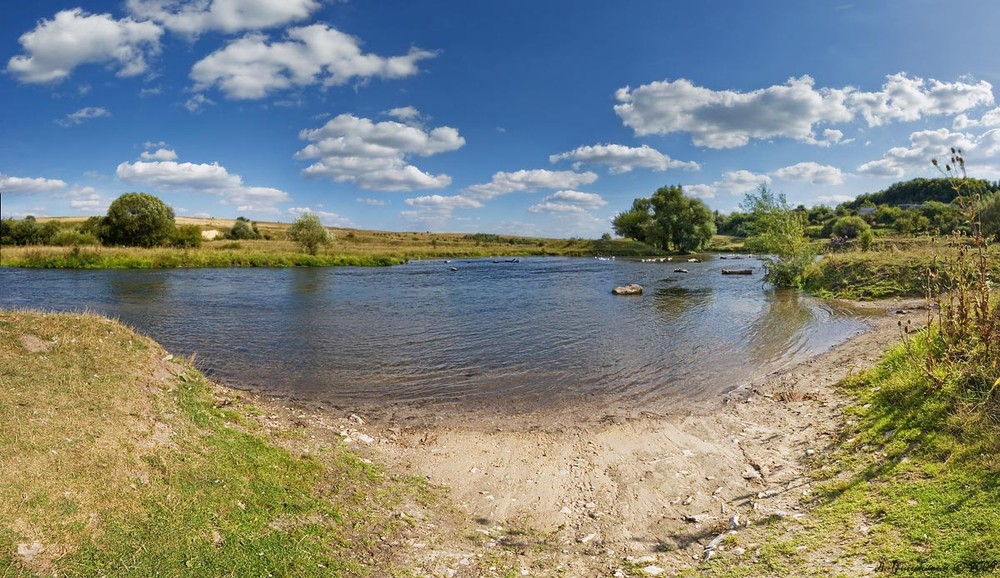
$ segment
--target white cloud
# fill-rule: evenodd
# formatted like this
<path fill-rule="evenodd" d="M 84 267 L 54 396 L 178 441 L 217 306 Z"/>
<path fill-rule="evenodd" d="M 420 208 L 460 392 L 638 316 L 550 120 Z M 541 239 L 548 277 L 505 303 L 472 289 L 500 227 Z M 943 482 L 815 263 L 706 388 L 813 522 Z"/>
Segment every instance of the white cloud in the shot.
<path fill-rule="evenodd" d="M 521 170 L 514 172 L 496 172 L 489 183 L 473 185 L 465 189 L 467 196 L 480 200 L 488 200 L 501 195 L 513 192 L 532 192 L 541 189 L 572 189 L 586 184 L 590 184 L 597 180 L 597 175 L 590 171 L 582 173 L 570 171 L 553 171 L 542 169 L 534 170 Z"/>
<path fill-rule="evenodd" d="M 528 208 L 528 210 L 533 213 L 555 214 L 568 213 L 586 213 L 591 210 L 604 206 L 608 203 L 598 194 L 567 190 L 563 190 L 543 198 L 541 202 Z"/>
<path fill-rule="evenodd" d="M 313 214 L 317 216 L 324 225 L 334 227 L 348 228 L 353 227 L 352 222 L 347 218 L 333 212 L 318 210 L 307 207 L 292 207 L 287 210 L 288 214 L 292 215 L 293 217 L 297 218 L 305 214 Z"/>
<path fill-rule="evenodd" d="M 956 116 L 953 122 L 953 130 L 964 130 L 973 127 L 1000 127 L 1000 108 L 995 108 L 984 113 L 980 120 L 973 120 L 965 114 L 960 114 Z"/>
<path fill-rule="evenodd" d="M 184 104 L 184 106 L 190 113 L 198 114 L 202 112 L 206 106 L 210 106 L 216 103 L 202 94 L 198 93 L 189 98 Z"/>
<path fill-rule="evenodd" d="M 823 122 L 847 122 L 854 116 L 844 104 L 848 90 L 826 89 L 815 90 L 812 77 L 789 78 L 786 84 L 745 93 L 733 91 L 715 91 L 697 86 L 685 79 L 655 82 L 632 89 L 628 87 L 617 90 L 616 97 L 620 103 L 613 108 L 626 125 L 632 127 L 637 135 L 662 134 L 685 132 L 690 134 L 695 145 L 713 148 L 732 148 L 746 145 L 751 138 L 760 139 L 787 137 L 804 141 L 815 139 L 813 125 Z"/>
<path fill-rule="evenodd" d="M 646 145 L 639 147 L 631 147 L 615 144 L 600 144 L 589 146 L 581 146 L 571 151 L 555 155 L 549 157 L 550 162 L 554 163 L 564 160 L 575 161 L 574 168 L 578 170 L 584 164 L 602 164 L 608 166 L 611 174 L 619 174 L 631 171 L 637 168 L 644 168 L 662 172 L 670 168 L 680 168 L 690 170 L 697 170 L 701 168 L 698 163 L 673 160 L 668 156 Z"/>
<path fill-rule="evenodd" d="M 132 15 L 145 20 L 154 20 L 170 30 L 183 34 L 194 36 L 210 30 L 232 33 L 250 29 L 260 29 L 280 25 L 307 18 L 321 5 L 318 0 L 217 0 L 186 2 L 178 0 L 128 0 L 126 6 Z"/>
<path fill-rule="evenodd" d="M 210 54 L 195 64 L 190 74 L 197 92 L 216 86 L 232 99 L 260 99 L 275 91 L 320 83 L 325 87 L 341 85 L 355 78 L 366 79 L 374 77 L 397 78 L 411 76 L 419 72 L 418 63 L 435 55 L 430 51 L 413 48 L 405 55 L 388 57 L 362 53 L 358 39 L 322 24 L 289 29 L 285 41 L 270 42 L 263 34 L 253 33 L 231 42 L 224 48 Z"/>
<path fill-rule="evenodd" d="M 77 188 L 70 192 L 70 206 L 75 209 L 91 214 L 104 213 L 111 202 L 99 194 L 91 187 L 83 187 Z"/>
<path fill-rule="evenodd" d="M 405 203 L 410 206 L 438 210 L 443 210 L 450 211 L 457 208 L 479 208 L 483 206 L 479 201 L 458 195 L 452 196 L 430 195 L 405 199 Z"/>
<path fill-rule="evenodd" d="M 889 75 L 881 90 L 876 92 L 862 92 L 853 87 L 817 89 L 811 76 L 792 77 L 784 84 L 747 92 L 713 90 L 697 86 L 687 79 L 654 82 L 634 89 L 626 87 L 615 92 L 618 103 L 614 108 L 626 126 L 632 127 L 636 135 L 689 133 L 694 144 L 711 148 L 730 148 L 744 146 L 752 139 L 788 138 L 823 146 L 846 143 L 842 131 L 827 127 L 816 137 L 817 125 L 851 122 L 860 115 L 871 127 L 897 121 L 913 121 L 931 115 L 957 114 L 985 104 L 993 103 L 992 86 L 986 81 L 946 83 L 899 74 Z"/>
<path fill-rule="evenodd" d="M 200 192 L 221 196 L 225 204 L 242 205 L 252 205 L 256 211 L 263 207 L 271 207 L 274 203 L 287 200 L 290 196 L 285 192 L 276 188 L 244 186 L 241 175 L 229 173 L 227 169 L 216 163 L 207 164 L 181 163 L 174 161 L 139 161 L 132 163 L 122 163 L 117 166 L 116 176 L 125 183 L 147 185 L 158 191 L 181 192 Z"/>
<path fill-rule="evenodd" d="M 968 152 L 975 151 L 980 140 L 969 134 L 951 131 L 945 128 L 911 133 L 909 147 L 894 147 L 885 153 L 881 159 L 868 162 L 858 167 L 858 173 L 876 177 L 901 178 L 909 172 L 925 172 L 929 170 L 931 158 L 949 158 L 951 147 L 960 148 Z"/>
<path fill-rule="evenodd" d="M 35 193 L 57 191 L 67 187 L 67 183 L 61 180 L 57 179 L 22 177 L 13 176 L 0 173 L 0 192 L 5 193 L 17 194 L 22 193 Z"/>
<path fill-rule="evenodd" d="M 414 106 L 406 106 L 404 107 L 393 108 L 383 113 L 387 115 L 398 119 L 405 122 L 415 120 L 420 118 L 420 113 Z"/>
<path fill-rule="evenodd" d="M 91 119 L 106 117 L 110 117 L 111 113 L 107 109 L 100 107 L 86 107 L 69 114 L 65 118 L 54 121 L 61 126 L 68 127 L 76 126 Z"/>
<path fill-rule="evenodd" d="M 928 81 L 918 77 L 912 78 L 903 73 L 887 76 L 887 81 L 879 92 L 855 92 L 848 97 L 849 106 L 864 118 L 870 127 L 879 126 L 891 121 L 913 121 L 931 115 L 954 114 L 963 112 L 981 105 L 992 104 L 994 100 L 990 83 L 983 81 L 974 84 L 966 82 L 945 83 L 932 79 Z"/>
<path fill-rule="evenodd" d="M 823 165 L 813 162 L 802 162 L 790 166 L 779 169 L 771 173 L 774 177 L 784 180 L 791 181 L 807 181 L 817 185 L 839 185 L 844 183 L 844 176 L 840 169 L 827 165 Z"/>
<path fill-rule="evenodd" d="M 328 177 L 337 182 L 351 182 L 364 189 L 383 191 L 410 191 L 418 189 L 442 188 L 451 184 L 451 177 L 444 174 L 431 176 L 406 161 L 409 156 L 428 156 L 461 148 L 466 143 L 456 129 L 446 126 L 427 130 L 393 121 L 378 122 L 344 113 L 334 118 L 319 128 L 300 131 L 300 138 L 312 142 L 294 156 L 298 159 L 316 159 L 315 163 L 304 169 L 303 174 L 310 177 Z"/>
<path fill-rule="evenodd" d="M 683 192 L 689 196 L 706 199 L 712 199 L 718 194 L 724 192 L 734 195 L 742 195 L 755 189 L 761 185 L 768 185 L 773 181 L 769 175 L 754 173 L 747 170 L 738 170 L 723 173 L 723 178 L 710 184 L 695 184 L 683 186 Z"/>
<path fill-rule="evenodd" d="M 358 203 L 367 205 L 372 206 L 385 206 L 389 203 L 383 200 L 370 198 L 357 198 L 356 201 Z"/>
<path fill-rule="evenodd" d="M 151 22 L 138 22 L 130 18 L 115 20 L 108 14 L 93 15 L 77 8 L 58 12 L 52 20 L 42 20 L 33 30 L 22 35 L 19 40 L 26 54 L 15 56 L 8 61 L 7 71 L 22 82 L 31 83 L 59 82 L 70 76 L 74 68 L 83 64 L 108 64 L 117 69 L 117 75 L 121 77 L 135 76 L 148 71 L 147 59 L 159 53 L 162 28 Z"/>
<path fill-rule="evenodd" d="M 839 194 L 835 194 L 833 195 L 821 195 L 816 197 L 816 203 L 831 206 L 835 206 L 845 202 L 848 202 L 854 200 L 854 196 Z"/>
<path fill-rule="evenodd" d="M 172 161 L 177 160 L 178 156 L 174 150 L 163 148 L 159 148 L 154 151 L 145 151 L 140 154 L 140 159 L 146 161 Z"/>

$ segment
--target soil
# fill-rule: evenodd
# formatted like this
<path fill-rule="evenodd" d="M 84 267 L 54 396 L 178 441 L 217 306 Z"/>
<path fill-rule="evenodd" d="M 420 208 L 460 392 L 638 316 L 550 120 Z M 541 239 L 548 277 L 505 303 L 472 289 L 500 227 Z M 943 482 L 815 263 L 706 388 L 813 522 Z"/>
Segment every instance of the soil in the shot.
<path fill-rule="evenodd" d="M 420 576 L 504 576 L 505 567 L 525 576 L 558 576 L 669 575 L 700 564 L 713 538 L 768 517 L 807 517 L 800 503 L 812 488 L 808 472 L 834 446 L 845 400 L 836 392 L 835 383 L 874 364 L 888 346 L 900 340 L 903 326 L 920 326 L 928 315 L 923 300 L 851 304 L 885 313 L 871 316 L 871 330 L 791 369 L 734 390 L 710 404 L 667 415 L 616 411 L 614 407 L 575 408 L 499 421 L 495 418 L 439 421 L 430 416 L 398 422 L 331 409 L 304 408 L 271 397 L 259 401 L 298 425 L 335 431 L 361 455 L 399 474 L 422 477 L 447 490 L 450 513 L 413 512 L 417 531 L 401 544 L 398 554 Z"/>

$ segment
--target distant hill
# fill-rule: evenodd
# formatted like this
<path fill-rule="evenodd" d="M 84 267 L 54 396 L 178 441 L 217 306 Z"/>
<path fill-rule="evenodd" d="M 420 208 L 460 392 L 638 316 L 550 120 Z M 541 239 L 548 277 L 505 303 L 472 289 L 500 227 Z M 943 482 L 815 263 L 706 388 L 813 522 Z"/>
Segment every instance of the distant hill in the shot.
<path fill-rule="evenodd" d="M 950 204 L 957 196 L 950 180 L 945 178 L 916 178 L 911 180 L 895 183 L 884 190 L 860 195 L 852 201 L 843 204 L 844 207 L 855 210 L 868 201 L 876 205 L 884 204 L 894 206 L 905 204 L 917 204 L 929 201 L 937 201 Z M 971 191 L 981 193 L 994 192 L 1000 190 L 1000 182 L 992 182 L 981 179 L 969 179 Z"/>

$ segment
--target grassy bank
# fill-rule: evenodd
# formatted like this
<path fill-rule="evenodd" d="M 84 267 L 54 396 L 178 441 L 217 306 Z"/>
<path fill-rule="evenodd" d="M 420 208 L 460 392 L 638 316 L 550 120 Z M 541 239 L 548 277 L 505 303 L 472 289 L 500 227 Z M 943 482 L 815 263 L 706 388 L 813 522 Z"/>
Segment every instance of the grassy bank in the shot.
<path fill-rule="evenodd" d="M 807 267 L 803 275 L 803 289 L 817 296 L 857 300 L 874 300 L 898 297 L 922 297 L 927 295 L 928 272 L 944 276 L 940 279 L 947 285 L 948 264 L 955 261 L 959 250 L 950 239 L 923 239 L 888 240 L 880 242 L 870 251 L 857 250 L 824 254 L 821 259 Z M 1000 246 L 993 246 L 990 250 L 991 271 L 994 279 L 1000 279 Z"/>
<path fill-rule="evenodd" d="M 1000 446 L 1000 430 L 978 410 L 977 404 L 942 366 L 927 373 L 921 360 L 927 341 L 919 337 L 890 351 L 878 366 L 841 384 L 842 391 L 850 400 L 838 444 L 813 455 L 813 485 L 793 488 L 803 493 L 802 510 L 810 513 L 796 521 L 794 516 L 770 516 L 728 538 L 721 556 L 684 576 L 756 577 L 773 576 L 832 576 L 981 577 L 1000 575 L 1000 518 L 996 505 L 1000 502 L 1000 465 L 995 458 Z"/>
<path fill-rule="evenodd" d="M 43 268 L 80 268 L 89 269 L 122 268 L 235 267 L 340 266 L 385 266 L 421 259 L 550 256 L 637 256 L 660 255 L 660 251 L 641 243 L 623 239 L 605 240 L 540 238 L 490 234 L 462 234 L 419 232 L 390 232 L 332 228 L 333 242 L 313 256 L 306 254 L 294 243 L 285 239 L 288 224 L 259 222 L 259 229 L 269 240 L 206 240 L 199 248 L 122 248 L 91 246 L 64 247 L 52 246 L 3 246 L 0 250 L 0 266 Z M 184 218 L 183 224 L 196 226 L 205 231 L 227 231 L 233 221 Z M 63 226 L 73 226 L 73 219 L 59 219 Z"/>
<path fill-rule="evenodd" d="M 420 482 L 393 479 L 346 450 L 338 436 L 325 444 L 289 430 L 276 437 L 263 427 L 261 411 L 215 386 L 187 364 L 170 361 L 161 347 L 116 323 L 99 317 L 0 311 L 0 576 L 310 576 L 401 575 L 391 543 L 412 528 L 413 519 L 397 514 L 401 508 L 433 507 L 432 492 Z"/>

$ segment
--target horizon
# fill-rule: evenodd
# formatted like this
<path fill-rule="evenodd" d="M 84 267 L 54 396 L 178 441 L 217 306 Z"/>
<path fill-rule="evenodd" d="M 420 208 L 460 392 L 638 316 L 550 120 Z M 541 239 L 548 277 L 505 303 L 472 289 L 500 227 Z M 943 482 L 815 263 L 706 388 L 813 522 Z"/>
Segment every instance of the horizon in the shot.
<path fill-rule="evenodd" d="M 0 32 L 5 141 L 0 146 L 0 217 L 99 216 L 124 191 L 144 191 L 162 198 L 179 216 L 289 223 L 307 210 L 319 215 L 326 226 L 381 231 L 481 232 L 551 238 L 595 238 L 612 230 L 610 219 L 661 186 L 676 185 L 720 212 L 732 213 L 746 194 L 763 183 L 795 205 L 832 206 L 913 178 L 939 176 L 929 160 L 947 157 L 950 146 L 964 149 L 970 177 L 1000 180 L 1000 113 L 992 89 L 1000 77 L 991 29 L 1000 7 L 986 0 L 951 3 L 915 0 L 870 6 L 845 2 L 774 2 L 762 7 L 724 0 L 679 4 L 638 0 L 627 9 L 602 3 L 525 2 L 485 5 L 443 0 L 427 3 L 369 3 L 325 0 L 209 0 L 183 3 L 172 0 L 48 0 L 5 7 Z"/>

